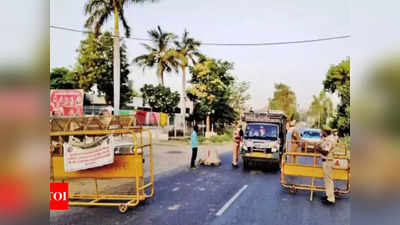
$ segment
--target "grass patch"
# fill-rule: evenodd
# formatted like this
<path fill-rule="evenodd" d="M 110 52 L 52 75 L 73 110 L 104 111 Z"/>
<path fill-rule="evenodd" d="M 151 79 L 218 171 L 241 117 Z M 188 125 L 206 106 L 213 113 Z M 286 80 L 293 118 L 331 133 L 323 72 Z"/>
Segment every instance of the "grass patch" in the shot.
<path fill-rule="evenodd" d="M 232 140 L 233 131 L 234 130 L 228 129 L 224 131 L 224 134 L 215 136 L 209 138 L 209 140 L 211 143 L 220 144 L 228 142 L 231 142 Z"/>
<path fill-rule="evenodd" d="M 209 139 L 211 143 L 216 143 L 218 144 L 228 142 L 232 140 L 232 137 L 230 135 L 224 134 L 223 135 L 219 135 L 211 137 Z"/>
<path fill-rule="evenodd" d="M 224 133 L 219 135 L 208 138 L 206 138 L 203 136 L 198 136 L 198 143 L 201 144 L 220 144 L 232 142 L 233 129 L 228 129 L 224 131 Z M 178 144 L 185 144 L 190 145 L 190 137 L 188 138 L 177 140 L 173 140 L 165 141 L 165 143 Z"/>

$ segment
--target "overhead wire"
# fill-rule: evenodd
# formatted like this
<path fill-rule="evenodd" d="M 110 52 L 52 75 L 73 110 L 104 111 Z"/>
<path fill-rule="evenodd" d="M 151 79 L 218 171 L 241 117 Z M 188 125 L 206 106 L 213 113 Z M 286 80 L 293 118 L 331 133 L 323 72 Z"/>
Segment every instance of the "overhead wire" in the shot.
<path fill-rule="evenodd" d="M 289 41 L 270 42 L 252 43 L 231 43 L 201 42 L 202 45 L 211 46 L 265 46 L 278 45 L 297 44 L 306 43 L 317 42 L 334 40 L 350 38 L 352 36 L 350 35 L 338 35 L 340 36 L 335 36 L 320 38 L 303 40 Z M 50 25 L 50 28 L 61 30 L 76 32 L 83 33 L 90 33 L 93 31 L 75 29 L 73 28 L 64 27 L 60 26 Z M 146 41 L 151 41 L 153 40 L 147 38 L 133 37 L 128 37 L 118 36 L 121 38 L 133 40 Z"/>

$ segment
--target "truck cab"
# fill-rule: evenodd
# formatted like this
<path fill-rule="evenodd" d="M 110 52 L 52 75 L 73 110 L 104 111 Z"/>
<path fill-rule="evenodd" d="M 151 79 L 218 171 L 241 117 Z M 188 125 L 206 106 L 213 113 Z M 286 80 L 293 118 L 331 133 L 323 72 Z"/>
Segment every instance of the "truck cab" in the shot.
<path fill-rule="evenodd" d="M 241 146 L 241 156 L 243 160 L 243 168 L 247 170 L 249 166 L 261 165 L 264 168 L 270 168 L 279 169 L 280 167 L 281 157 L 285 150 L 286 126 L 286 116 L 282 111 L 274 110 L 255 113 L 245 113 L 242 117 L 242 121 L 245 123 L 244 140 Z"/>

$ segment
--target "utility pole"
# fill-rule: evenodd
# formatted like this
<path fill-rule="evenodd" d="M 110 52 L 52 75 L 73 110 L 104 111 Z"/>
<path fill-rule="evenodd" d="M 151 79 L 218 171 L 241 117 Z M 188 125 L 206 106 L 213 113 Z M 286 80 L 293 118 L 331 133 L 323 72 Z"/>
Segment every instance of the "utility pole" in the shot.
<path fill-rule="evenodd" d="M 117 4 L 116 0 L 114 0 L 113 4 L 114 4 L 114 43 L 113 70 L 113 91 L 114 97 L 113 95 L 114 105 L 114 115 L 119 115 L 120 97 L 120 53 L 119 32 L 119 19 L 118 21 L 119 16 Z"/>

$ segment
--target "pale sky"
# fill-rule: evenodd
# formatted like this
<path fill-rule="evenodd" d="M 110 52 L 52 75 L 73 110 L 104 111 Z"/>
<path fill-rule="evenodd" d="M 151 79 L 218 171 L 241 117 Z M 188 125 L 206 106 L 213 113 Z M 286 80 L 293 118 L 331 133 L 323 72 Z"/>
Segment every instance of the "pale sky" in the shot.
<path fill-rule="evenodd" d="M 291 41 L 314 39 L 328 37 L 346 35 L 350 34 L 349 4 L 347 0 L 327 1 L 310 0 L 304 1 L 280 1 L 254 0 L 250 1 L 242 0 L 233 1 L 225 0 L 208 0 L 198 1 L 176 0 L 160 0 L 157 4 L 129 5 L 125 12 L 128 22 L 132 29 L 131 36 L 147 38 L 147 31 L 159 25 L 166 31 L 181 35 L 186 27 L 192 37 L 203 42 L 232 43 L 245 43 Z M 234 63 L 235 68 L 231 73 L 242 81 L 249 81 L 251 98 L 249 104 L 254 108 L 261 108 L 267 104 L 268 98 L 272 97 L 275 83 L 282 82 L 290 86 L 295 91 L 300 108 L 307 108 L 312 100 L 312 95 L 318 94 L 322 87 L 322 82 L 330 65 L 338 63 L 350 55 L 350 39 L 341 39 L 329 41 L 299 44 L 271 46 L 202 46 L 200 50 L 206 55 L 213 58 L 226 60 Z M 72 67 L 76 62 L 77 52 L 80 40 L 84 39 L 87 35 L 67 31 L 50 29 L 51 60 L 50 67 Z M 83 13 L 84 0 L 57 0 L 50 2 L 50 24 L 77 29 L 84 29 L 84 23 L 86 18 Z M 158 83 L 154 70 L 148 70 L 144 72 L 136 66 L 131 66 L 131 73 L 130 78 L 134 80 L 134 87 L 137 91 L 146 83 Z M 128 50 L 129 61 L 141 54 L 145 53 L 145 49 L 139 44 L 144 41 L 125 40 Z M 181 80 L 178 74 L 172 73 L 166 75 L 166 85 L 176 90 L 181 90 Z M 105 28 L 111 31 L 113 23 L 110 19 Z M 338 102 L 336 97 L 333 102 Z"/>

